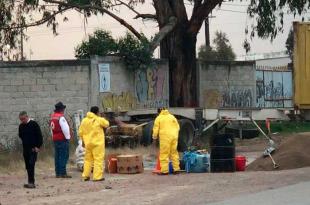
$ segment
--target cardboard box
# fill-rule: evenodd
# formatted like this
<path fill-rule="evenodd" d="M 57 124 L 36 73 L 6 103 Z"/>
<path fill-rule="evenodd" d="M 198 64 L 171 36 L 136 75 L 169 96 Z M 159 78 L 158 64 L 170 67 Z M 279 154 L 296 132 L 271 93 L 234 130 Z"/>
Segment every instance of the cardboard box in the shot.
<path fill-rule="evenodd" d="M 132 174 L 141 173 L 144 171 L 143 160 L 142 156 L 140 155 L 121 155 L 117 156 L 117 172 L 121 174 Z"/>

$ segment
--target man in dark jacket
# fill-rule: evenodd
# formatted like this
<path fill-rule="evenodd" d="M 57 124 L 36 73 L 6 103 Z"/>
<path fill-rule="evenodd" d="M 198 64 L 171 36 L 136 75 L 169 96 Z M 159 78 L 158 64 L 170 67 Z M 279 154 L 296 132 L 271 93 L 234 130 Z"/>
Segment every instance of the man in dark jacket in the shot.
<path fill-rule="evenodd" d="M 37 159 L 37 155 L 43 142 L 43 139 L 40 127 L 39 126 L 35 121 L 30 119 L 27 113 L 28 112 L 23 111 L 19 114 L 19 118 L 21 122 L 19 126 L 19 137 L 22 141 L 23 147 L 23 154 L 27 172 L 28 176 L 28 184 L 23 185 L 26 188 L 35 188 L 35 177 L 34 179 L 35 171 L 35 164 Z"/>

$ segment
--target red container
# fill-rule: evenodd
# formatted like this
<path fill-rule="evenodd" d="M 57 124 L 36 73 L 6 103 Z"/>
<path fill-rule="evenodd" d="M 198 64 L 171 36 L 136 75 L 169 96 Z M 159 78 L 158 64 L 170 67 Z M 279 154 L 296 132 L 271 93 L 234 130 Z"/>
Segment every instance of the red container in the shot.
<path fill-rule="evenodd" d="M 108 172 L 111 173 L 117 173 L 117 159 L 116 158 L 112 158 L 109 160 L 108 167 Z"/>
<path fill-rule="evenodd" d="M 117 159 L 117 156 L 120 154 L 114 153 L 112 154 L 108 154 L 106 158 L 105 156 L 105 172 L 106 170 L 109 174 L 110 173 L 109 166 L 110 162 L 111 164 L 111 159 L 113 158 Z"/>
<path fill-rule="evenodd" d="M 246 157 L 244 156 L 237 156 L 235 157 L 236 171 L 245 171 L 246 163 Z"/>

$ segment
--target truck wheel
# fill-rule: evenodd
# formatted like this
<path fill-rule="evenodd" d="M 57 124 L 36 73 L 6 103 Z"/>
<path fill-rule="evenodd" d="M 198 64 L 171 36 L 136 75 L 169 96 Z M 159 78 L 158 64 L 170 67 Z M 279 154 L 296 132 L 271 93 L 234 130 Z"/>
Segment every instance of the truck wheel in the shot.
<path fill-rule="evenodd" d="M 150 121 L 147 125 L 144 126 L 143 131 L 143 136 L 141 137 L 140 144 L 146 146 L 150 145 L 151 143 L 152 145 L 152 133 L 153 129 L 154 121 Z"/>
<path fill-rule="evenodd" d="M 195 128 L 193 124 L 190 120 L 184 119 L 180 119 L 182 120 L 179 120 L 180 129 L 179 133 L 178 146 L 178 151 L 183 152 L 187 150 L 192 144 L 194 136 Z"/>

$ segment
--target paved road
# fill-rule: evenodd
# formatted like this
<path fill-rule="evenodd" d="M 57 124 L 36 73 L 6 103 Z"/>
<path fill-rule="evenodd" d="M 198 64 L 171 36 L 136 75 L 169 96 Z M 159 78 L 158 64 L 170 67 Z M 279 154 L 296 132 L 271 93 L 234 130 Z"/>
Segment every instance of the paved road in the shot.
<path fill-rule="evenodd" d="M 308 182 L 304 182 L 294 185 L 272 190 L 269 190 L 249 195 L 242 197 L 238 197 L 228 200 L 216 203 L 212 203 L 207 205 L 310 205 L 310 181 Z"/>

